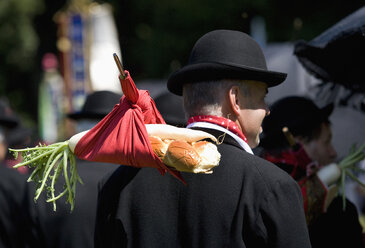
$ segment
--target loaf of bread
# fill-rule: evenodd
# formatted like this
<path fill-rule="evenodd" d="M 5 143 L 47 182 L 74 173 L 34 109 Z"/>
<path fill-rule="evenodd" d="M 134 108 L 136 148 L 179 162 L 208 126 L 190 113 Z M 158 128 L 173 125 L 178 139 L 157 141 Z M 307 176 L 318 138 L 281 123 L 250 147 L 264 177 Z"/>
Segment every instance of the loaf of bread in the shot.
<path fill-rule="evenodd" d="M 211 142 L 201 140 L 204 139 L 210 139 L 215 142 L 217 141 L 215 137 L 205 132 L 183 128 L 178 128 L 163 124 L 155 124 L 153 132 L 148 132 L 150 141 L 153 149 L 155 153 L 165 165 L 172 167 L 179 171 L 186 172 L 210 174 L 213 168 L 219 165 L 220 158 L 220 154 L 217 149 L 217 146 Z"/>

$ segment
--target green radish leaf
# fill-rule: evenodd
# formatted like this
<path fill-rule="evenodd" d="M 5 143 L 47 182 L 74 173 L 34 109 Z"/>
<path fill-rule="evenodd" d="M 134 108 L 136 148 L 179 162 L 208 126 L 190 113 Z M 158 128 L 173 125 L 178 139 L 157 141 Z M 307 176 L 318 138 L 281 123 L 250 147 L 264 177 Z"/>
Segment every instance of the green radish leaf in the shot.
<path fill-rule="evenodd" d="M 65 196 L 71 207 L 71 211 L 73 211 L 75 203 L 75 191 L 77 182 L 82 182 L 82 181 L 77 172 L 75 155 L 71 152 L 67 141 L 48 145 L 40 144 L 33 148 L 15 149 L 9 149 L 13 154 L 16 159 L 20 152 L 22 155 L 22 161 L 14 166 L 15 169 L 24 166 L 26 166 L 32 170 L 32 172 L 27 181 L 36 183 L 36 187 L 34 200 L 37 201 L 40 196 L 43 192 L 46 192 L 46 202 L 52 203 L 54 211 L 56 211 L 56 201 Z M 62 174 L 65 179 L 65 184 L 62 192 L 56 195 L 55 185 L 58 179 Z M 71 167 L 68 167 L 68 163 L 70 163 Z"/>

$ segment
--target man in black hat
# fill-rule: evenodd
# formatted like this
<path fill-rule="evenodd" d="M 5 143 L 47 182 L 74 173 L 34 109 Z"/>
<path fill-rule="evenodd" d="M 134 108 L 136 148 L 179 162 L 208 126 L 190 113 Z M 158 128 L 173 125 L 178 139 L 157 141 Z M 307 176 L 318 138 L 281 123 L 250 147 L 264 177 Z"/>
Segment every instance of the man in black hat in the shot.
<path fill-rule="evenodd" d="M 262 119 L 269 113 L 264 100 L 269 87 L 279 84 L 286 78 L 286 74 L 270 71 L 266 67 L 266 62 L 260 47 L 252 38 L 242 32 L 227 30 L 216 30 L 206 34 L 197 41 L 191 53 L 189 64 L 172 75 L 168 80 L 167 87 L 172 93 L 183 96 L 185 110 L 190 128 L 203 130 L 215 136 L 223 143 L 217 146 L 222 158 L 219 164 L 210 175 L 186 173 L 181 173 L 187 184 L 185 185 L 169 175 L 162 176 L 155 170 L 148 168 L 121 167 L 110 177 L 105 179 L 100 190 L 96 231 L 96 247 L 265 247 L 310 247 L 304 214 L 302 199 L 299 187 L 292 178 L 272 164 L 252 154 L 252 148 L 258 145 Z"/>
<path fill-rule="evenodd" d="M 261 156 L 274 163 L 279 167 L 291 175 L 301 186 L 305 201 L 306 216 L 312 247 L 363 247 L 362 228 L 359 222 L 357 210 L 354 204 L 346 199 L 346 208 L 343 210 L 343 202 L 341 196 L 334 197 L 337 191 L 337 187 L 328 185 L 324 188 L 325 182 L 321 181 L 321 177 L 316 175 L 317 169 L 327 166 L 335 161 L 337 154 L 332 144 L 332 138 L 331 125 L 329 117 L 333 110 L 333 103 L 320 109 L 310 98 L 299 96 L 289 96 L 280 99 L 273 103 L 270 109 L 270 116 L 264 119 L 263 126 L 262 141 L 259 146 L 263 149 Z M 333 181 L 337 181 L 341 175 L 339 174 Z M 283 132 L 283 128 L 287 128 L 287 133 Z"/>
<path fill-rule="evenodd" d="M 68 248 L 93 247 L 97 198 L 97 182 L 104 176 L 118 167 L 118 165 L 107 163 L 92 162 L 81 160 L 77 160 L 77 170 L 79 175 L 83 182 L 83 185 L 78 185 L 75 197 L 75 209 L 70 213 L 70 207 L 63 198 L 57 201 L 57 208 L 54 212 L 52 204 L 45 202 L 45 195 L 40 198 L 34 206 L 33 211 L 33 217 L 38 224 L 39 238 L 39 247 Z M 69 119 L 75 120 L 76 128 L 76 133 L 90 129 L 94 126 L 113 109 L 114 106 L 119 103 L 121 95 L 110 91 L 97 91 L 88 95 L 81 111 L 68 114 Z M 63 178 L 60 178 L 55 188 L 61 189 L 64 184 Z"/>

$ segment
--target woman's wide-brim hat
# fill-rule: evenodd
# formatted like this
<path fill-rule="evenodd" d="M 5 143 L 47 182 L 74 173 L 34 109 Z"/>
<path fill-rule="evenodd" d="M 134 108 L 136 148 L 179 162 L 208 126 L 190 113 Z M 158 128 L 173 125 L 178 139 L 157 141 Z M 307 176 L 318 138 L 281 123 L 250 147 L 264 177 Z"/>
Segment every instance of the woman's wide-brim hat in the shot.
<path fill-rule="evenodd" d="M 230 30 L 216 30 L 206 34 L 197 41 L 192 50 L 188 64 L 170 76 L 167 83 L 167 87 L 173 94 L 182 95 L 183 84 L 188 83 L 194 83 L 204 81 L 212 81 L 222 79 L 252 80 L 264 82 L 270 87 L 275 86 L 283 82 L 288 74 L 279 72 L 271 71 L 267 69 L 266 61 L 262 50 L 256 41 L 248 35 L 242 32 Z"/>
<path fill-rule="evenodd" d="M 81 111 L 70 113 L 67 116 L 72 119 L 76 120 L 83 119 L 101 119 L 111 112 L 116 104 L 118 104 L 122 95 L 109 91 L 96 91 L 88 95 L 82 108 Z"/>

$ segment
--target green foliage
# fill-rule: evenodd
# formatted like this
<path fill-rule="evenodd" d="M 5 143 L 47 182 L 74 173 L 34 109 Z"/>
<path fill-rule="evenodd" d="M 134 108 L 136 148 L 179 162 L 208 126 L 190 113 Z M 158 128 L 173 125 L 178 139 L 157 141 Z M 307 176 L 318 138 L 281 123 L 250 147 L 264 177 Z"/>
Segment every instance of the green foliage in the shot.
<path fill-rule="evenodd" d="M 266 0 L 233 0 L 224 2 L 216 0 L 184 0 L 163 0 L 158 2 L 151 0 L 126 1 L 108 0 L 115 8 L 116 17 L 120 38 L 125 66 L 133 72 L 135 79 L 156 77 L 158 78 L 165 77 L 186 63 L 191 49 L 196 40 L 203 34 L 214 29 L 235 29 L 250 33 L 250 20 L 257 15 L 261 16 L 265 19 L 269 42 L 279 42 L 295 41 L 299 39 L 310 40 L 339 20 L 362 6 L 363 2 L 359 0 L 352 1 L 351 4 L 342 0 L 329 1 L 331 0 L 319 1 L 310 0 L 302 1 L 277 0 L 272 1 Z"/>
<path fill-rule="evenodd" d="M 38 39 L 33 22 L 34 17 L 43 11 L 43 0 L 0 0 L 0 57 L 2 58 L 0 61 L 0 95 L 8 97 L 13 107 L 18 110 L 22 109 L 29 110 L 29 104 L 27 104 L 28 97 L 26 95 L 32 92 L 28 90 L 34 82 L 31 82 L 35 67 L 35 58 L 38 47 Z M 25 85 L 25 90 L 21 92 L 22 86 L 23 82 Z"/>
<path fill-rule="evenodd" d="M 243 13 L 250 11 L 250 7 L 246 7 L 244 2 L 236 0 L 232 1 L 228 1 L 223 4 L 217 0 L 209 0 L 195 1 L 191 0 L 181 1 L 160 1 L 156 6 L 156 2 L 151 0 L 146 0 L 142 1 L 135 1 L 126 9 L 121 10 L 117 4 L 114 12 L 119 13 L 124 12 L 117 17 L 121 38 L 122 49 L 125 60 L 125 65 L 133 71 L 136 78 L 157 77 L 166 77 L 180 66 L 187 62 L 190 50 L 195 41 L 204 33 L 218 28 L 231 29 L 236 29 L 248 32 L 249 18 L 244 18 Z"/>
<path fill-rule="evenodd" d="M 345 179 L 348 175 L 352 180 L 356 182 L 363 187 L 365 187 L 365 184 L 359 180 L 354 172 L 358 172 L 363 173 L 365 172 L 362 168 L 358 167 L 358 163 L 363 160 L 365 159 L 365 143 L 358 148 L 356 148 L 356 144 L 352 146 L 348 155 L 340 161 L 338 165 L 341 170 L 341 179 L 339 183 L 340 187 L 342 191 L 343 209 L 347 208 L 346 207 L 346 200 L 345 189 L 346 183 Z"/>
<path fill-rule="evenodd" d="M 38 48 L 38 38 L 33 25 L 33 19 L 35 15 L 40 13 L 43 5 L 41 0 L 34 1 L 30 0 L 4 0 L 0 2 L 0 52 L 2 59 L 3 57 L 2 63 L 6 62 L 6 65 L 11 65 L 16 67 L 22 71 L 30 70 L 34 64 L 31 62 Z"/>

